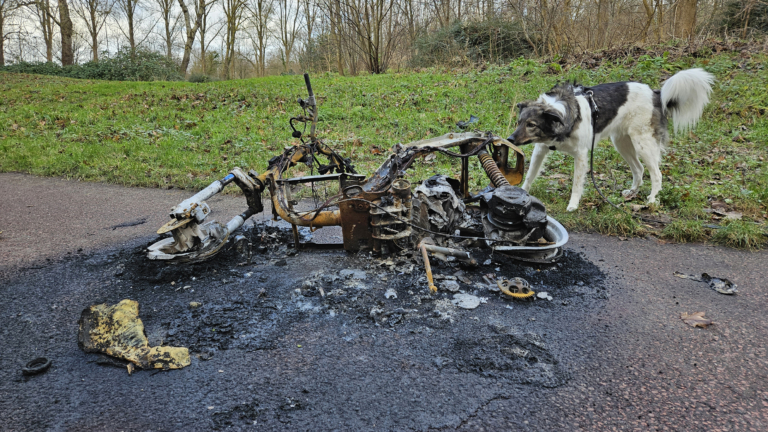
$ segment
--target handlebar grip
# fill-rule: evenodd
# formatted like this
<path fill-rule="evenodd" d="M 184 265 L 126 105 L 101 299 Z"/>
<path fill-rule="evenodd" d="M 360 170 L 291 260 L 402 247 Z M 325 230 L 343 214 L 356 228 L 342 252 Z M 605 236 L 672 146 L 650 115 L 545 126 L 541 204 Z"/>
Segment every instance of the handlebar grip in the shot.
<path fill-rule="evenodd" d="M 304 76 L 305 83 L 310 97 L 314 96 L 313 90 L 311 86 L 309 75 L 310 74 L 305 73 Z"/>

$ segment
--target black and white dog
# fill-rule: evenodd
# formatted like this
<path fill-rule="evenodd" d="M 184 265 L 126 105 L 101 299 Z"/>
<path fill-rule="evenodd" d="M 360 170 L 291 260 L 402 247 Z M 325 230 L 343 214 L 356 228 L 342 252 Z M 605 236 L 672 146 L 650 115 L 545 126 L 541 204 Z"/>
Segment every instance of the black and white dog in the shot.
<path fill-rule="evenodd" d="M 595 144 L 604 138 L 610 137 L 616 149 L 629 165 L 633 178 L 632 188 L 623 192 L 625 197 L 635 196 L 642 183 L 644 170 L 641 160 L 648 166 L 651 183 L 651 191 L 647 202 L 654 203 L 661 188 L 662 178 L 659 167 L 661 155 L 669 140 L 667 116 L 671 115 L 675 132 L 685 131 L 695 126 L 708 102 L 714 77 L 703 69 L 697 68 L 678 72 L 666 81 L 660 90 L 652 90 L 648 85 L 635 82 L 623 82 L 603 84 L 587 89 L 577 85 L 559 84 L 533 102 L 518 103 L 520 111 L 517 128 L 508 140 L 517 145 L 536 143 L 531 160 L 528 174 L 522 187 L 527 191 L 540 172 L 545 158 L 551 150 L 561 151 L 575 158 L 573 188 L 567 211 L 577 210 L 583 191 L 585 179 L 589 169 L 589 153 L 593 139 L 592 112 L 587 90 L 591 90 L 593 99 L 598 111 L 594 124 Z"/>

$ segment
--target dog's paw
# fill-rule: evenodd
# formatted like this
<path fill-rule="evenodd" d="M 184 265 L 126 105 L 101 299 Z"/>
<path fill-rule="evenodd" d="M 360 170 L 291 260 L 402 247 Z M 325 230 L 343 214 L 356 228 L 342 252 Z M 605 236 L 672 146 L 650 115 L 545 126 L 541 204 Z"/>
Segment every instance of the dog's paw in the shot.
<path fill-rule="evenodd" d="M 632 189 L 622 190 L 622 196 L 623 196 L 625 200 L 630 200 L 636 197 L 638 192 L 637 190 Z"/>
<path fill-rule="evenodd" d="M 569 205 L 566 209 L 566 211 L 571 212 L 575 211 L 579 208 L 578 207 L 577 205 Z"/>

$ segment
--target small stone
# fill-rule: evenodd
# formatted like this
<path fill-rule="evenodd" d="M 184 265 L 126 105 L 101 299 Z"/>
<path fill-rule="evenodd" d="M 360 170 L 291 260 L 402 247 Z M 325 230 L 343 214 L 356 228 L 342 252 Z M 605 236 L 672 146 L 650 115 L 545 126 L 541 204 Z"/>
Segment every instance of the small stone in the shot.
<path fill-rule="evenodd" d="M 252 272 L 247 272 L 249 273 L 245 273 L 244 276 L 244 277 L 248 278 L 252 276 Z"/>
<path fill-rule="evenodd" d="M 384 295 L 387 299 L 397 298 L 397 294 L 395 290 L 392 288 L 388 288 L 390 289 L 387 289 Z"/>
<path fill-rule="evenodd" d="M 537 298 L 546 300 L 551 301 L 553 300 L 553 297 L 551 296 L 546 292 L 542 292 L 544 291 L 540 292 L 539 292 L 536 294 Z"/>
<path fill-rule="evenodd" d="M 491 259 L 488 259 L 483 262 L 484 267 L 485 266 L 487 266 L 491 265 L 492 261 Z"/>
<path fill-rule="evenodd" d="M 187 285 L 182 288 L 183 289 L 190 289 L 191 287 L 191 285 Z"/>
<path fill-rule="evenodd" d="M 175 281 L 173 281 L 170 283 L 173 287 L 175 285 Z"/>
<path fill-rule="evenodd" d="M 275 261 L 274 265 L 277 266 L 285 266 L 287 265 L 287 261 L 283 258 L 284 259 L 279 259 Z"/>
<path fill-rule="evenodd" d="M 192 308 L 197 308 L 203 305 L 199 302 L 190 302 L 189 305 Z"/>
<path fill-rule="evenodd" d="M 460 288 L 460 286 L 458 282 L 450 280 L 446 280 L 446 281 L 440 284 L 443 289 L 452 292 L 458 292 Z"/>
<path fill-rule="evenodd" d="M 481 303 L 481 299 L 476 296 L 468 294 L 456 294 L 453 296 L 454 300 L 452 302 L 458 307 L 465 309 L 474 309 L 478 307 Z"/>

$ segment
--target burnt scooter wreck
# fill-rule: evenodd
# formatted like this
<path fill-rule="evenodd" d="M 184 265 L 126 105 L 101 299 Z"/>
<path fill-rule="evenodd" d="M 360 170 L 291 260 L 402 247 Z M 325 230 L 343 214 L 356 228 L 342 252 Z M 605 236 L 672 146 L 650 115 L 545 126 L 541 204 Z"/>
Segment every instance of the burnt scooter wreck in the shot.
<path fill-rule="evenodd" d="M 555 262 L 562 254 L 562 246 L 568 241 L 568 234 L 561 224 L 547 214 L 543 204 L 516 185 L 522 181 L 524 172 L 524 153 L 506 140 L 490 133 L 472 132 L 452 133 L 395 147 L 381 166 L 369 177 L 357 173 L 349 158 L 342 157 L 316 136 L 318 110 L 309 75 L 303 77 L 310 97 L 297 101 L 305 113 L 289 120 L 294 136 L 302 141 L 270 160 L 267 169 L 261 174 L 236 167 L 227 175 L 171 209 L 169 222 L 158 230 L 158 234 L 172 234 L 148 247 L 147 258 L 172 263 L 201 261 L 214 257 L 248 218 L 263 211 L 262 193 L 269 190 L 274 220 L 282 219 L 292 225 L 296 250 L 301 249 L 297 226 L 308 227 L 313 230 L 321 227 L 341 226 L 344 250 L 354 252 L 368 248 L 375 254 L 389 253 L 407 248 L 418 248 L 423 255 L 431 290 L 436 290 L 429 271 L 428 251 L 443 259 L 450 256 L 472 263 L 467 247 L 488 247 L 517 259 L 541 263 Z M 404 178 L 405 171 L 416 161 L 435 151 L 461 160 L 461 178 L 457 180 L 442 176 L 432 176 L 413 190 L 410 182 Z M 212 209 L 204 202 L 233 182 L 244 192 L 248 208 L 225 225 L 207 219 Z M 339 192 L 312 210 L 299 211 L 290 190 L 297 185 L 336 182 Z M 474 195 L 469 192 L 469 160 L 477 157 L 491 185 Z M 285 178 L 286 170 L 299 164 L 310 165 L 317 169 L 319 175 Z M 304 123 L 304 131 L 297 130 L 294 123 Z M 510 156 L 514 156 L 515 166 L 509 166 Z M 326 159 L 327 164 L 320 164 L 319 157 Z"/>

